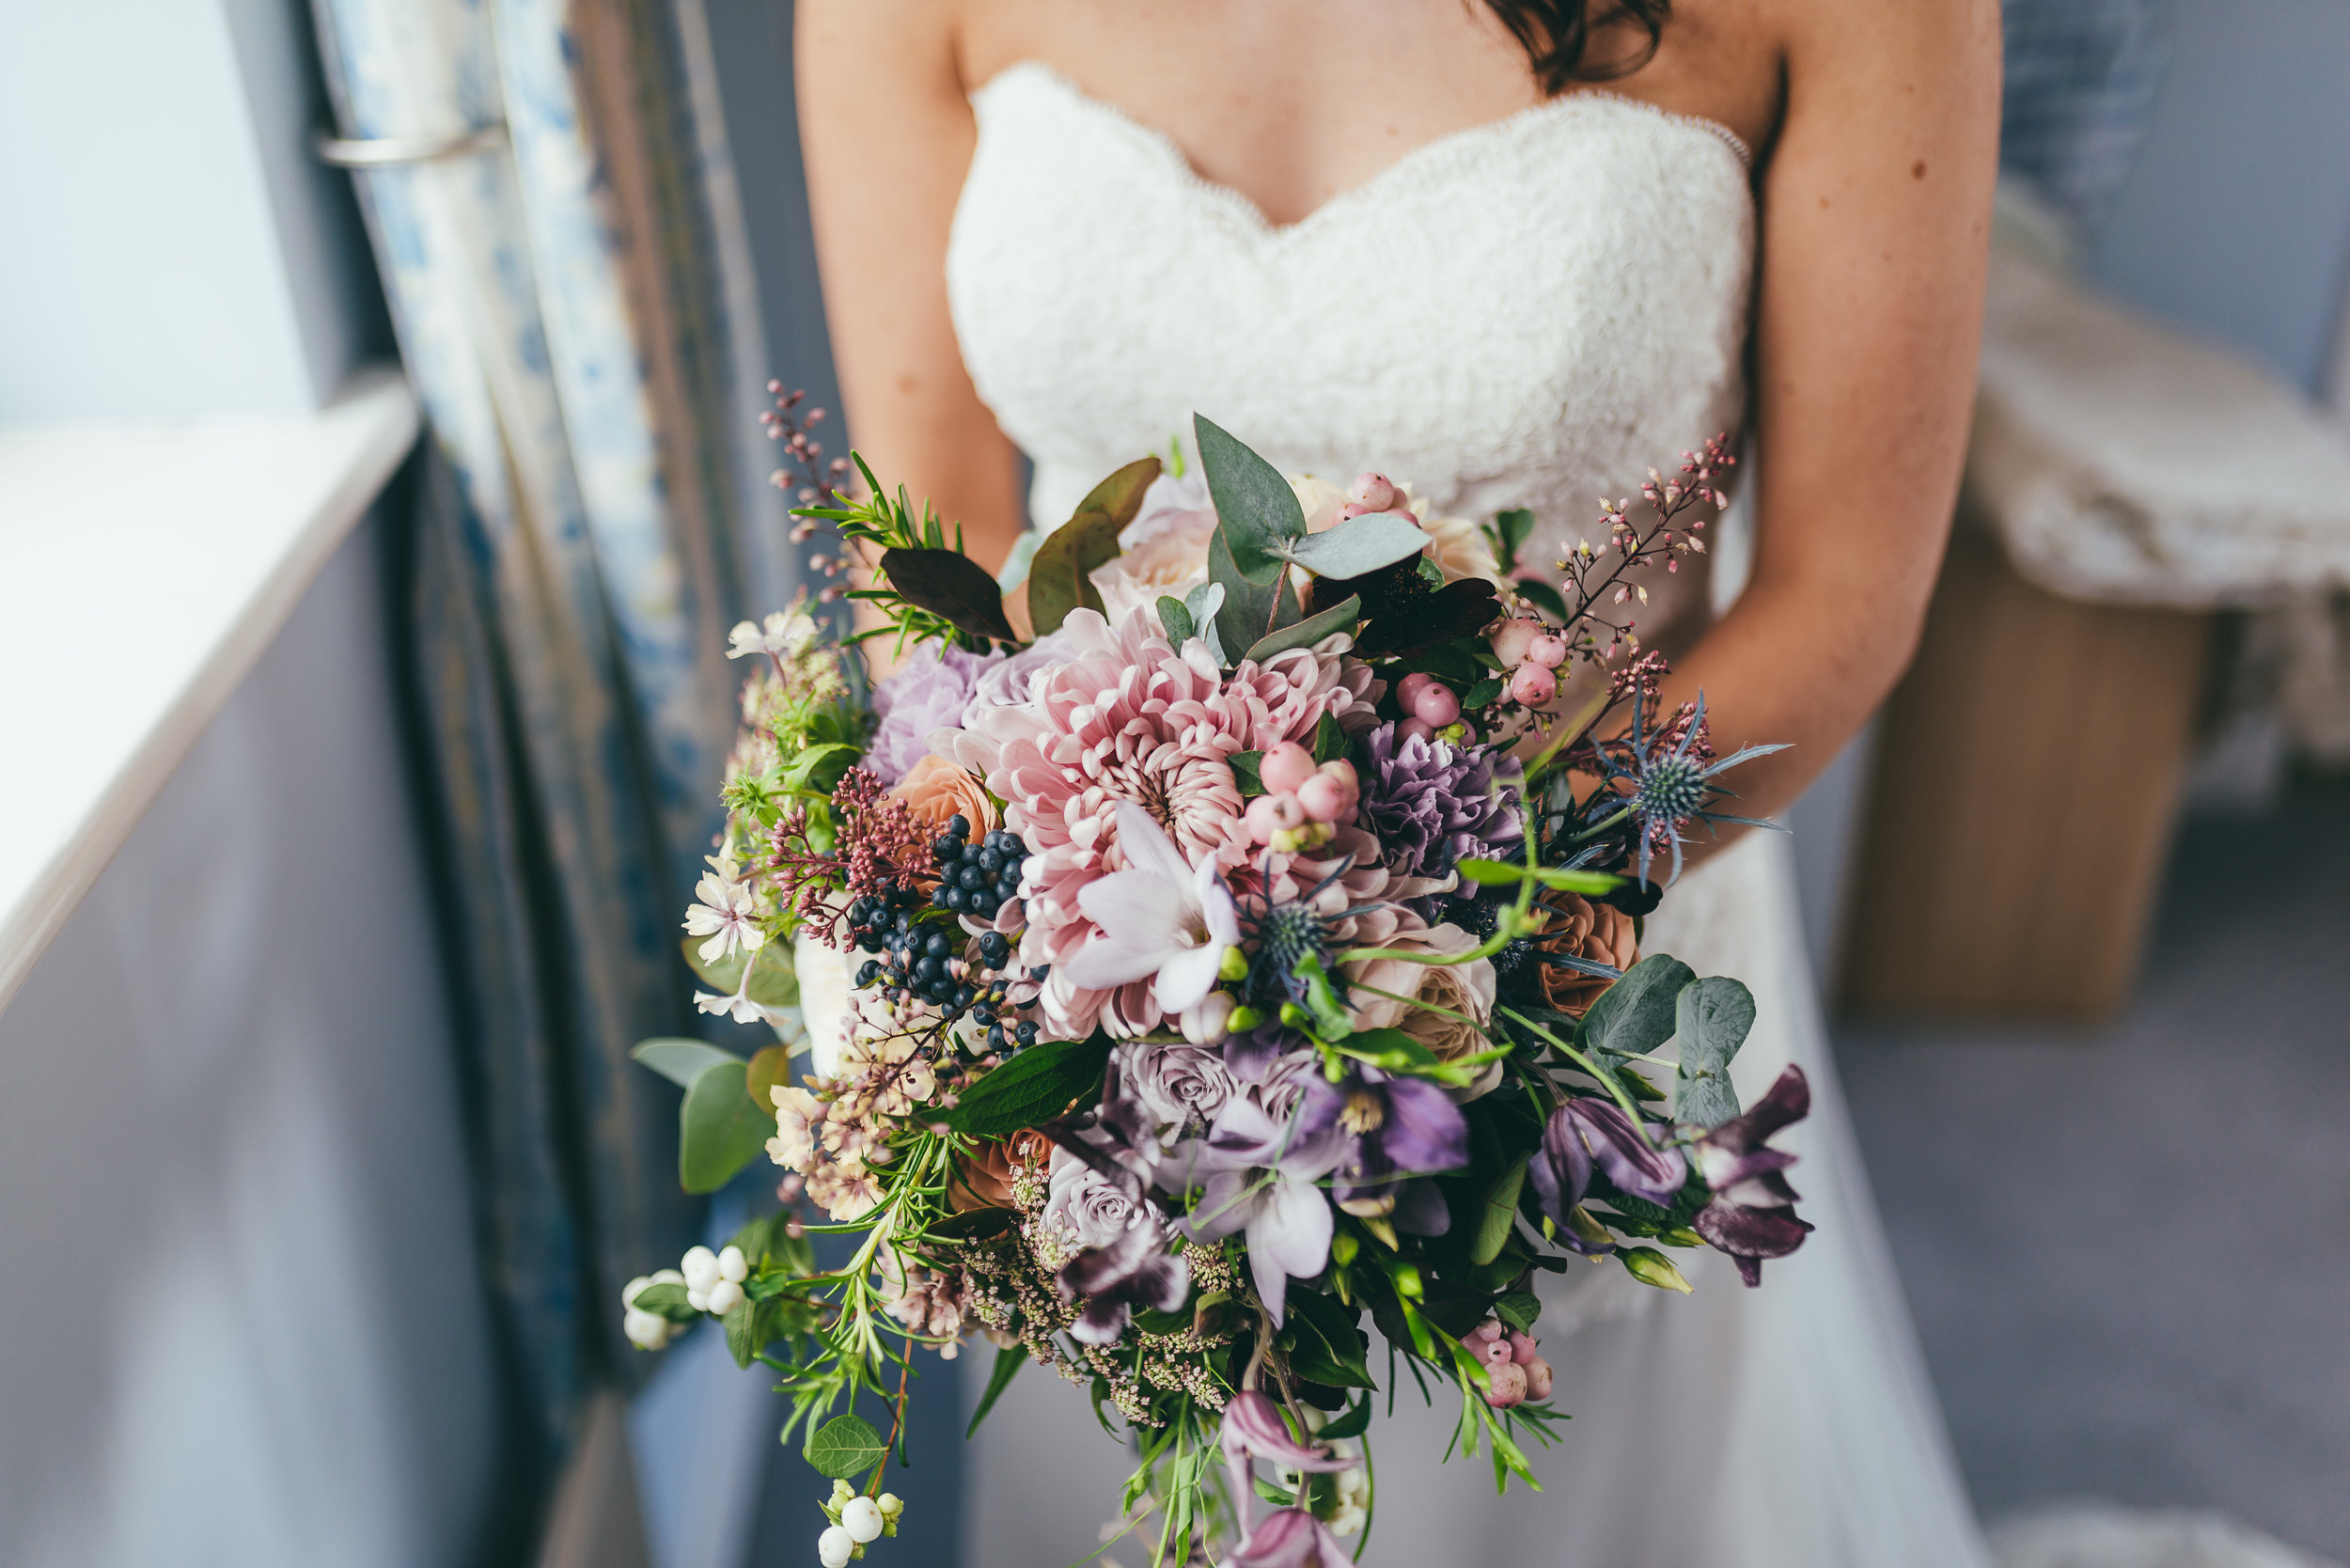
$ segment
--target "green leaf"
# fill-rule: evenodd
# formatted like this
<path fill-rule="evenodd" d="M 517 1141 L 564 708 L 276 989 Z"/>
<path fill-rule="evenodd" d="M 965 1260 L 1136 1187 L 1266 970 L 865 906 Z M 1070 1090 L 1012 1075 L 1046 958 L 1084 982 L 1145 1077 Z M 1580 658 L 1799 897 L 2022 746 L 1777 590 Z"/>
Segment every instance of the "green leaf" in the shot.
<path fill-rule="evenodd" d="M 942 618 L 959 629 L 979 636 L 1009 642 L 1017 638 L 1003 610 L 1000 588 L 983 567 L 963 555 L 941 548 L 914 549 L 900 547 L 885 550 L 880 566 L 891 588 L 903 600 Z"/>
<path fill-rule="evenodd" d="M 739 1367 L 747 1368 L 755 1357 L 760 1347 L 756 1341 L 754 1319 L 760 1305 L 746 1296 L 723 1315 L 722 1321 L 728 1348 Z"/>
<path fill-rule="evenodd" d="M 837 744 L 807 746 L 780 770 L 780 780 L 784 788 L 813 791 L 828 795 L 842 776 L 857 760 L 860 755 L 859 747 Z"/>
<path fill-rule="evenodd" d="M 634 1297 L 632 1305 L 641 1310 L 655 1313 L 673 1323 L 692 1323 L 702 1315 L 687 1302 L 687 1287 L 673 1281 L 664 1281 L 646 1286 Z"/>
<path fill-rule="evenodd" d="M 1270 634 L 1249 647 L 1243 658 L 1261 663 L 1278 653 L 1310 646 L 1336 633 L 1350 632 L 1360 618 L 1360 597 L 1350 597 L 1331 608 Z"/>
<path fill-rule="evenodd" d="M 1465 857 L 1455 864 L 1463 879 L 1484 886 L 1514 886 L 1530 875 L 1542 886 L 1590 897 L 1605 895 L 1622 885 L 1625 878 L 1608 873 L 1540 867 L 1530 870 L 1521 864 L 1477 857 Z"/>
<path fill-rule="evenodd" d="M 1309 1333 L 1326 1364 L 1310 1368 L 1292 1363 L 1304 1376 L 1331 1387 L 1374 1388 L 1365 1359 L 1366 1342 L 1358 1325 L 1358 1310 L 1347 1307 L 1333 1296 L 1300 1287 L 1291 1290 L 1287 1298 L 1291 1324 L 1299 1330 L 1298 1342 L 1303 1350 Z"/>
<path fill-rule="evenodd" d="M 1169 596 L 1161 596 L 1157 602 L 1157 610 L 1164 629 L 1170 642 L 1179 650 L 1196 634 L 1194 621 L 1183 602 Z"/>
<path fill-rule="evenodd" d="M 1536 577 L 1518 578 L 1512 585 L 1516 592 L 1559 621 L 1565 622 L 1569 618 L 1569 612 L 1562 597 L 1556 588 Z"/>
<path fill-rule="evenodd" d="M 1325 712 L 1318 721 L 1310 750 L 1317 764 L 1346 758 L 1351 748 L 1351 740 L 1338 720 Z"/>
<path fill-rule="evenodd" d="M 930 1224 L 926 1229 L 930 1239 L 950 1242 L 964 1242 L 988 1239 L 1001 1234 L 1011 1228 L 1015 1215 L 1009 1209 L 980 1208 L 949 1215 Z"/>
<path fill-rule="evenodd" d="M 1495 1261 L 1512 1231 L 1519 1195 L 1530 1156 L 1518 1159 L 1490 1181 L 1482 1194 L 1478 1224 L 1470 1242 L 1470 1262 L 1479 1266 Z"/>
<path fill-rule="evenodd" d="M 1541 1299 L 1531 1292 L 1517 1291 L 1503 1294 L 1495 1303 L 1495 1314 L 1508 1328 L 1529 1334 L 1541 1312 Z"/>
<path fill-rule="evenodd" d="M 1506 684 L 1502 679 L 1488 678 L 1472 686 L 1460 699 L 1464 710 L 1475 710 L 1488 706 L 1499 698 Z"/>
<path fill-rule="evenodd" d="M 1245 799 L 1266 793 L 1261 776 L 1262 751 L 1248 751 L 1235 754 L 1226 759 Z"/>
<path fill-rule="evenodd" d="M 955 1130 L 973 1137 L 996 1137 L 1037 1125 L 1063 1114 L 1073 1103 L 1097 1091 L 1113 1043 L 1098 1032 L 1088 1040 L 1054 1042 L 1024 1050 L 976 1084 L 945 1119 Z"/>
<path fill-rule="evenodd" d="M 785 942 L 770 941 L 760 948 L 754 958 L 748 992 L 749 998 L 764 1007 L 779 1009 L 799 1006 L 800 989 L 791 946 Z"/>
<path fill-rule="evenodd" d="M 785 1046 L 768 1046 L 754 1054 L 745 1070 L 745 1089 L 753 1103 L 772 1121 L 775 1115 L 772 1090 L 778 1087 L 788 1087 L 791 1080 L 791 1053 Z"/>
<path fill-rule="evenodd" d="M 1698 980 L 1680 990 L 1675 999 L 1675 1035 L 1678 1061 L 1674 1113 L 1676 1120 L 1712 1128 L 1736 1116 L 1740 1108 L 1729 1069 L 1755 1022 L 1756 1007 L 1749 990 L 1736 979 L 1716 976 Z"/>
<path fill-rule="evenodd" d="M 1196 635 L 1207 643 L 1209 651 L 1220 667 L 1230 663 L 1217 627 L 1217 618 L 1227 596 L 1225 588 L 1219 583 L 1208 582 L 1195 586 L 1184 597 L 1183 604 Z"/>
<path fill-rule="evenodd" d="M 1246 583 L 1268 588 L 1286 574 L 1280 545 L 1306 537 L 1306 523 L 1295 494 L 1282 474 L 1247 447 L 1205 417 L 1195 415 L 1195 433 L 1206 480 L 1233 564 Z M 1228 647 L 1246 648 L 1257 639 L 1227 636 Z"/>
<path fill-rule="evenodd" d="M 687 1193 L 704 1194 L 717 1190 L 760 1154 L 776 1128 L 774 1109 L 763 1110 L 752 1101 L 745 1083 L 746 1063 L 730 1058 L 705 1068 L 692 1082 L 681 1109 L 680 1178 Z"/>
<path fill-rule="evenodd" d="M 966 1429 L 966 1442 L 971 1438 L 1015 1375 L 1028 1360 L 1025 1346 L 1014 1344 L 999 1348 L 989 1381 Z"/>
<path fill-rule="evenodd" d="M 1506 577 L 1515 571 L 1517 553 L 1530 534 L 1535 523 L 1535 515 L 1531 510 L 1522 508 L 1502 510 L 1496 515 L 1494 527 L 1499 573 Z"/>
<path fill-rule="evenodd" d="M 1046 537 L 1031 557 L 1026 605 L 1036 634 L 1040 638 L 1060 629 L 1070 611 L 1080 606 L 1101 612 L 1104 605 L 1089 573 L 1120 555 L 1119 535 L 1122 525 L 1104 510 L 1080 510 L 1068 523 Z M 1146 460 L 1155 471 L 1157 459 Z"/>
<path fill-rule="evenodd" d="M 1322 578 L 1345 579 L 1361 576 L 1410 558 L 1427 548 L 1431 537 L 1417 524 L 1396 513 L 1372 513 L 1343 521 L 1324 531 L 1294 539 L 1282 553 L 1292 563 Z"/>
<path fill-rule="evenodd" d="M 1343 1039 L 1353 1031 L 1353 1021 L 1346 1009 L 1340 1004 L 1318 958 L 1308 955 L 1300 961 L 1294 971 L 1306 983 L 1306 1009 L 1313 1017 L 1318 1032 L 1326 1040 Z"/>
<path fill-rule="evenodd" d="M 1359 1436 L 1367 1431 L 1373 1408 L 1373 1401 L 1367 1396 L 1356 1401 L 1343 1415 L 1329 1422 L 1315 1435 L 1317 1442 L 1332 1442 Z"/>
<path fill-rule="evenodd" d="M 687 937 L 680 944 L 687 964 L 699 980 L 723 995 L 732 995 L 741 983 L 743 969 L 749 956 L 737 948 L 716 961 L 707 963 L 700 958 L 699 949 L 709 937 Z"/>
<path fill-rule="evenodd" d="M 853 1414 L 844 1414 L 828 1421 L 809 1437 L 802 1455 L 819 1474 L 837 1479 L 850 1479 L 876 1466 L 886 1454 L 886 1448 L 874 1427 Z"/>
<path fill-rule="evenodd" d="M 1661 1252 L 1646 1246 L 1619 1248 L 1617 1255 L 1633 1277 L 1644 1284 L 1686 1294 L 1692 1293 L 1692 1288 L 1679 1271 Z"/>
<path fill-rule="evenodd" d="M 666 1037 L 645 1040 L 631 1049 L 631 1058 L 689 1090 L 702 1072 L 725 1062 L 742 1063 L 743 1058 L 699 1040 Z"/>
<path fill-rule="evenodd" d="M 1641 960 L 1598 996 L 1576 1029 L 1575 1043 L 1579 1049 L 1597 1049 L 1621 1055 L 1652 1053 L 1670 1039 L 1674 1031 L 1676 996 L 1695 978 L 1689 967 L 1668 954 L 1657 953 Z"/>
<path fill-rule="evenodd" d="M 1240 572 L 1225 530 L 1220 526 L 1211 535 L 1208 553 L 1210 586 L 1222 590 L 1221 603 L 1212 618 L 1221 647 L 1227 650 L 1250 648 L 1269 633 L 1285 575 L 1262 584 L 1252 583 Z"/>

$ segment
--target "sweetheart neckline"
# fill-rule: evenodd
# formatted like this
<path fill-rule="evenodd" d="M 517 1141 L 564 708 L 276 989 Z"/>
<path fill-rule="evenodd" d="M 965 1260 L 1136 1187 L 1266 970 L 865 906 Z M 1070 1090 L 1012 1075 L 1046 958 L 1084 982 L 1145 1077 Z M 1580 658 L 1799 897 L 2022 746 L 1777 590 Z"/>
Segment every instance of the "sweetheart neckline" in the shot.
<path fill-rule="evenodd" d="M 1421 143 L 1359 182 L 1332 196 L 1294 221 L 1276 224 L 1253 198 L 1236 187 L 1202 175 L 1169 133 L 1137 118 L 1118 104 L 1087 92 L 1065 74 L 1043 61 L 1026 58 L 1005 67 L 969 95 L 975 101 L 1010 81 L 1025 77 L 1042 82 L 1075 107 L 1120 128 L 1154 153 L 1185 186 L 1230 210 L 1260 241 L 1282 243 L 1336 220 L 1324 217 L 1369 202 L 1380 190 L 1428 165 L 1457 159 L 1485 141 L 1501 139 L 1529 125 L 1559 117 L 1561 111 L 1610 106 L 1626 109 L 1700 133 L 1737 158 L 1743 171 L 1751 171 L 1751 151 L 1738 133 L 1718 120 L 1666 109 L 1644 101 L 1599 89 L 1579 89 L 1494 119 L 1477 122 Z"/>

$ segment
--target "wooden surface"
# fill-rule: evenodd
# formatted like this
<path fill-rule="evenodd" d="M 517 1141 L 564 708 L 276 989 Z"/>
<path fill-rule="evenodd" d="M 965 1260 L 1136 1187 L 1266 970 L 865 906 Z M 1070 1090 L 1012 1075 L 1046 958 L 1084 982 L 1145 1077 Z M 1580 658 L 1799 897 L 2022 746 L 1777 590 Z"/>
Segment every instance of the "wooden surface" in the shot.
<path fill-rule="evenodd" d="M 2110 1013 L 2128 995 L 2166 856 L 2204 668 L 2207 619 L 2192 614 L 2079 604 L 2050 595 L 2017 577 L 1996 543 L 1962 518 L 1933 600 L 1918 657 L 1888 705 L 1863 835 L 1841 980 L 1843 1005 L 1857 1013 L 2092 1019 Z"/>

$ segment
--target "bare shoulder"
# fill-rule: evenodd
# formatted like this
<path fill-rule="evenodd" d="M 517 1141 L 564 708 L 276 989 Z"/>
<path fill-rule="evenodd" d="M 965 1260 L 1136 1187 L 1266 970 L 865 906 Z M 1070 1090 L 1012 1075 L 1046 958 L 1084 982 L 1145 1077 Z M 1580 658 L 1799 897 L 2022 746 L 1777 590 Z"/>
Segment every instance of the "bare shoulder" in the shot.
<path fill-rule="evenodd" d="M 2000 80 L 2000 5 L 1994 0 L 1762 0 L 1784 65 L 1786 121 L 1882 129 L 1897 123 L 1980 127 L 1996 121 Z"/>

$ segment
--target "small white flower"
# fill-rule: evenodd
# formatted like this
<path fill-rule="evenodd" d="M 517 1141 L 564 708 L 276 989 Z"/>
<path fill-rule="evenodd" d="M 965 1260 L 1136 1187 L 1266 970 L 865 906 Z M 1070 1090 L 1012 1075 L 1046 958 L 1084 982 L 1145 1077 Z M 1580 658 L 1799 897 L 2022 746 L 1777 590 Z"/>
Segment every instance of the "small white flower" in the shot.
<path fill-rule="evenodd" d="M 756 924 L 754 894 L 747 885 L 738 880 L 731 856 L 713 856 L 708 858 L 713 870 L 699 880 L 696 891 L 697 902 L 688 908 L 682 927 L 691 935 L 710 938 L 698 949 L 703 964 L 714 964 L 740 947 L 744 953 L 754 953 L 766 942 L 765 934 Z"/>
<path fill-rule="evenodd" d="M 778 657 L 796 657 L 814 644 L 821 629 L 807 612 L 773 612 L 765 618 L 763 627 L 749 620 L 741 621 L 729 632 L 729 659 L 762 654 Z"/>

